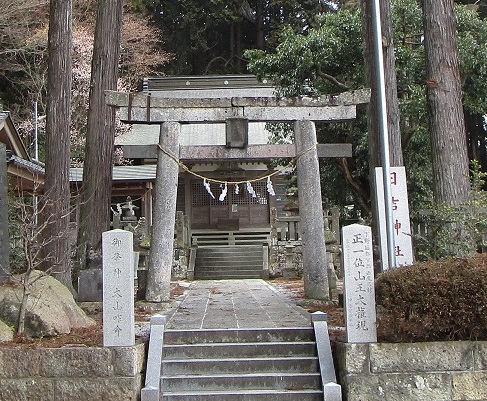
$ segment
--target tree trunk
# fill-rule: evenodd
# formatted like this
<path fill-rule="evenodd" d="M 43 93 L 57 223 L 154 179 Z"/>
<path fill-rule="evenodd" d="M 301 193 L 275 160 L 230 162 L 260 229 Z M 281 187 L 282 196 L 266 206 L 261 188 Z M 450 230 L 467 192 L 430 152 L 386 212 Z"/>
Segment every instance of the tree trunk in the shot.
<path fill-rule="evenodd" d="M 371 98 L 368 107 L 368 128 L 369 162 L 370 202 L 373 218 L 372 230 L 376 245 L 378 241 L 379 226 L 375 182 L 375 167 L 381 166 L 380 127 L 380 117 L 378 113 L 379 91 L 376 78 L 377 64 L 375 54 L 373 21 L 372 14 L 372 0 L 361 0 L 364 41 L 365 69 L 367 82 L 371 90 Z M 403 161 L 398 98 L 392 26 L 391 21 L 390 0 L 380 0 L 380 8 L 384 72 L 388 135 L 389 141 L 389 156 L 391 166 L 403 166 Z"/>
<path fill-rule="evenodd" d="M 469 160 L 477 160 L 481 166 L 481 171 L 487 171 L 487 127 L 484 122 L 484 116 L 480 114 L 471 114 L 465 111 L 465 121 L 467 133 L 467 140 L 469 147 L 469 151 L 468 156 Z"/>
<path fill-rule="evenodd" d="M 1 213 L 0 220 L 0 283 L 8 277 L 10 273 L 9 254 L 10 247 L 9 238 L 9 231 L 8 216 L 9 212 L 8 203 L 8 181 L 6 155 L 6 145 L 0 142 L 0 209 Z"/>
<path fill-rule="evenodd" d="M 478 160 L 482 165 L 482 160 L 481 149 L 485 148 L 485 144 L 482 137 L 483 137 L 482 133 L 478 124 L 478 117 L 480 117 L 480 124 L 484 125 L 483 124 L 483 116 L 473 115 L 469 113 L 464 110 L 464 114 L 467 137 L 468 153 L 469 160 Z"/>
<path fill-rule="evenodd" d="M 380 0 L 380 7 L 382 35 L 386 98 L 387 102 L 387 118 L 389 135 L 390 151 L 390 160 L 391 166 L 403 166 L 403 159 L 400 126 L 400 121 L 397 86 L 395 60 L 390 10 L 390 0 Z M 369 143 L 369 159 L 371 175 L 371 180 L 373 183 L 374 170 L 376 166 L 381 166 L 380 155 L 379 125 L 380 119 L 378 113 L 379 90 L 375 76 L 377 70 L 374 47 L 374 35 L 372 23 L 372 0 L 361 0 L 364 37 L 366 76 L 367 82 L 371 90 L 371 97 L 369 105 L 369 117 L 368 121 Z"/>
<path fill-rule="evenodd" d="M 85 257 L 90 250 L 96 254 L 101 252 L 101 237 L 103 232 L 108 230 L 110 226 L 110 208 L 112 181 L 112 167 L 115 127 L 115 110 L 105 104 L 104 90 L 116 90 L 117 86 L 120 41 L 123 5 L 123 0 L 102 0 L 99 5 L 96 25 L 91 74 L 88 120 L 83 177 L 82 197 L 78 235 L 78 244 L 77 259 L 82 270 L 90 263 Z"/>
<path fill-rule="evenodd" d="M 454 0 L 423 0 L 424 40 L 426 56 L 426 76 L 429 128 L 431 133 L 434 194 L 436 202 L 453 206 L 461 204 L 468 199 L 469 193 L 468 160 L 464 117 L 462 108 L 461 87 L 456 30 L 453 7 Z"/>
<path fill-rule="evenodd" d="M 236 57 L 237 57 L 236 61 L 237 71 L 241 74 L 243 69 L 242 64 L 242 24 L 240 23 L 236 25 L 237 32 L 236 30 Z"/>
<path fill-rule="evenodd" d="M 24 335 L 26 319 L 27 305 L 31 293 L 30 290 L 32 269 L 29 268 L 24 276 L 22 297 L 19 308 L 18 318 L 16 330 L 16 335 Z"/>
<path fill-rule="evenodd" d="M 45 184 L 44 190 L 46 206 L 43 210 L 43 220 L 48 223 L 42 234 L 45 260 L 43 266 L 44 270 L 49 270 L 51 274 L 72 290 L 72 286 L 68 232 L 70 196 L 69 179 L 70 153 L 70 140 L 72 69 L 72 0 L 51 0 L 48 40 L 49 58 L 48 63 L 46 143 Z"/>
<path fill-rule="evenodd" d="M 257 2 L 256 19 L 256 44 L 258 49 L 265 49 L 265 40 L 264 17 L 264 5 L 262 0 L 258 0 Z"/>

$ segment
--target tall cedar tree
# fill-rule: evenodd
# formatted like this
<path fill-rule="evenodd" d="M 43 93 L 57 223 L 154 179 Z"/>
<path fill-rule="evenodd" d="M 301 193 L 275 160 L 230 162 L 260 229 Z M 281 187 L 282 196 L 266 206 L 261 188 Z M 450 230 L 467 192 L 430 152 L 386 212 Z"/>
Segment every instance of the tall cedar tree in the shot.
<path fill-rule="evenodd" d="M 101 250 L 101 236 L 103 232 L 109 229 L 113 150 L 115 129 L 115 110 L 105 104 L 104 90 L 117 90 L 118 71 L 123 7 L 123 0 L 102 0 L 99 5 L 96 24 L 90 87 L 88 120 L 83 177 L 82 198 L 79 229 L 78 234 L 78 261 L 82 270 L 87 267 L 86 255 L 93 251 L 98 254 Z"/>
<path fill-rule="evenodd" d="M 387 119 L 389 135 L 390 149 L 390 161 L 392 166 L 403 166 L 403 158 L 401 140 L 399 106 L 397 89 L 396 72 L 390 4 L 390 0 L 380 0 L 380 6 L 384 69 L 387 106 Z M 376 74 L 377 69 L 376 64 L 374 45 L 374 38 L 372 22 L 372 0 L 361 0 L 364 39 L 364 47 L 366 74 L 367 80 L 371 90 L 371 97 L 369 111 L 368 129 L 369 133 L 370 167 L 372 169 L 381 165 L 380 156 L 379 126 L 380 120 L 377 110 L 378 110 L 379 92 L 377 87 Z"/>
<path fill-rule="evenodd" d="M 373 222 L 374 235 L 378 235 L 378 213 L 375 202 L 375 182 L 374 178 L 375 167 L 382 166 L 381 157 L 381 152 L 379 104 L 379 90 L 376 79 L 377 63 L 376 57 L 370 56 L 375 54 L 373 21 L 372 14 L 372 0 L 361 0 L 362 17 L 364 37 L 364 60 L 367 83 L 371 89 L 371 97 L 368 109 L 368 125 L 369 163 L 369 181 L 373 190 L 370 191 L 371 209 L 374 217 Z M 383 61 L 385 88 L 387 124 L 389 143 L 389 154 L 391 166 L 403 166 L 403 158 L 400 125 L 400 119 L 395 60 L 390 0 L 380 0 L 380 16 L 381 21 Z"/>
<path fill-rule="evenodd" d="M 46 228 L 42 233 L 46 262 L 43 269 L 50 271 L 53 276 L 72 289 L 68 234 L 70 197 L 69 178 L 70 154 L 70 140 L 72 69 L 72 0 L 51 0 L 48 39 L 49 58 L 48 63 L 48 88 L 46 134 L 45 188 L 44 188 L 46 205 L 43 209 L 42 217 L 47 224 Z"/>
<path fill-rule="evenodd" d="M 433 182 L 434 196 L 437 203 L 454 206 L 459 205 L 468 199 L 469 193 L 468 161 L 465 126 L 462 104 L 462 93 L 459 66 L 456 27 L 453 8 L 454 0 L 423 0 L 424 39 L 426 63 L 427 106 L 432 148 Z"/>

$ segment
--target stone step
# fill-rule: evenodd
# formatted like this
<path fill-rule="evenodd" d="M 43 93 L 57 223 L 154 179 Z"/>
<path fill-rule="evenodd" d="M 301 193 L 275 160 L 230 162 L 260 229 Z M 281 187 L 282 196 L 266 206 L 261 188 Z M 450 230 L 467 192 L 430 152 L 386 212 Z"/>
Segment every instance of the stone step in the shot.
<path fill-rule="evenodd" d="M 316 344 L 313 342 L 266 342 L 226 343 L 200 344 L 165 345 L 163 349 L 164 358 L 170 359 L 209 358 L 227 358 L 232 357 L 237 358 L 270 357 L 299 356 L 316 356 Z"/>
<path fill-rule="evenodd" d="M 204 270 L 207 270 L 218 267 L 221 268 L 227 268 L 231 270 L 248 269 L 260 268 L 261 271 L 263 267 L 262 261 L 262 257 L 258 260 L 241 260 L 223 259 L 203 260 L 197 263 L 196 266 L 197 267 Z"/>
<path fill-rule="evenodd" d="M 227 269 L 215 268 L 217 269 L 200 270 L 196 269 L 193 277 L 197 280 L 219 280 L 242 279 L 258 279 L 262 277 L 263 270 L 251 269 L 241 269 L 237 270 L 231 269 L 225 270 Z"/>
<path fill-rule="evenodd" d="M 292 390 L 315 389 L 320 388 L 321 378 L 319 372 L 309 373 L 267 373 L 259 372 L 258 373 L 231 375 L 233 374 L 211 375 L 195 375 L 163 376 L 161 379 L 161 387 L 164 392 L 203 391 L 219 391 L 223 390 L 231 392 L 243 389 L 248 390 Z"/>
<path fill-rule="evenodd" d="M 198 247 L 198 251 L 204 254 L 220 254 L 233 253 L 237 254 L 246 253 L 254 253 L 256 254 L 263 253 L 263 246 L 259 245 L 255 246 L 217 246 L 209 247 L 211 246 L 203 247 Z"/>
<path fill-rule="evenodd" d="M 260 372 L 265 373 L 279 372 L 283 373 L 302 372 L 316 372 L 319 370 L 318 357 L 300 357 L 276 357 L 269 360 L 269 358 L 248 358 L 244 359 L 226 358 L 222 358 L 217 360 L 212 358 L 208 359 L 190 359 L 164 360 L 162 366 L 162 374 L 166 376 L 177 375 L 201 374 L 203 372 L 210 374 L 234 373 L 236 374 Z"/>
<path fill-rule="evenodd" d="M 249 255 L 231 255 L 215 257 L 201 256 L 197 255 L 196 262 L 196 266 L 202 266 L 218 264 L 230 264 L 228 263 L 243 265 L 258 265 L 262 266 L 263 259 L 262 255 L 256 257 Z"/>
<path fill-rule="evenodd" d="M 198 247 L 198 253 L 209 255 L 228 254 L 228 253 L 239 254 L 244 254 L 246 253 L 251 254 L 251 253 L 258 254 L 263 254 L 263 246 L 259 245 L 253 246 L 244 246 L 238 245 L 240 246 L 214 246 Z"/>
<path fill-rule="evenodd" d="M 225 249 L 204 249 L 198 248 L 197 252 L 200 256 L 211 257 L 224 257 L 229 255 L 238 256 L 243 256 L 247 255 L 256 256 L 262 256 L 263 252 L 261 246 L 257 249 L 239 250 L 229 249 L 223 248 Z"/>
<path fill-rule="evenodd" d="M 307 341 L 315 341 L 314 331 L 311 327 L 266 328 L 252 329 L 253 328 L 241 329 L 204 329 L 182 330 L 167 330 L 164 334 L 164 343 L 174 345 L 208 343 L 244 343 L 249 342 L 253 343 L 260 342 L 282 342 L 287 341 L 292 342 Z"/>
<path fill-rule="evenodd" d="M 246 254 L 236 255 L 229 254 L 227 255 L 197 255 L 197 265 L 204 265 L 210 263 L 217 263 L 223 261 L 228 261 L 230 260 L 235 263 L 245 264 L 254 263 L 252 264 L 258 263 L 262 264 L 263 257 L 261 253 L 261 255 L 244 255 Z"/>
<path fill-rule="evenodd" d="M 162 396 L 162 401 L 243 401 L 323 401 L 323 392 L 319 390 L 297 390 L 293 391 L 283 390 L 276 390 L 242 390 L 234 392 L 226 391 L 210 391 L 174 393 L 168 392 Z"/>
<path fill-rule="evenodd" d="M 205 280 L 218 279 L 238 279 L 261 278 L 263 271 L 263 250 L 262 246 L 221 246 L 219 247 L 206 247 L 198 248 L 196 255 L 194 275 L 195 279 Z"/>
<path fill-rule="evenodd" d="M 250 256 L 255 257 L 262 257 L 263 253 L 263 249 L 260 246 L 256 248 L 251 247 L 249 248 L 242 248 L 238 247 L 232 248 L 198 248 L 197 253 L 198 257 L 212 257 L 214 258 L 231 256 L 238 257 Z"/>
<path fill-rule="evenodd" d="M 205 280 L 244 279 L 255 279 L 262 278 L 261 273 L 262 269 L 258 270 L 213 270 L 201 271 L 195 270 L 194 278 L 198 280 Z"/>
<path fill-rule="evenodd" d="M 321 379 L 313 328 L 309 328 L 198 330 L 179 331 L 174 329 L 166 331 L 164 337 L 165 341 L 162 352 L 161 376 L 160 381 L 163 401 L 211 401 L 251 401 L 255 400 L 304 401 L 322 400 Z"/>

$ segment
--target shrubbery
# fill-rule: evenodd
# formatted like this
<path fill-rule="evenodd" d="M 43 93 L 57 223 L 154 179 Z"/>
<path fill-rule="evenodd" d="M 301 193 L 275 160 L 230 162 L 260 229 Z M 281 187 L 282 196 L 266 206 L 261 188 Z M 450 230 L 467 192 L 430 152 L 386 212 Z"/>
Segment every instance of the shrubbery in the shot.
<path fill-rule="evenodd" d="M 423 261 L 431 259 L 439 260 L 449 256 L 465 256 L 470 255 L 476 251 L 485 251 L 487 246 L 486 240 L 487 228 L 487 193 L 484 189 L 486 183 L 487 173 L 483 172 L 481 164 L 477 160 L 472 160 L 470 173 L 471 181 L 471 190 L 469 200 L 457 206 L 444 204 L 430 203 L 424 205 L 425 209 L 417 212 L 413 218 L 413 223 L 416 231 L 413 235 L 416 257 Z"/>
<path fill-rule="evenodd" d="M 379 275 L 376 281 L 376 296 L 378 308 L 378 333 L 379 341 L 403 342 L 449 340 L 487 340 L 487 255 L 483 254 L 470 258 L 452 258 L 439 261 L 424 262 L 411 266 L 391 270 Z"/>

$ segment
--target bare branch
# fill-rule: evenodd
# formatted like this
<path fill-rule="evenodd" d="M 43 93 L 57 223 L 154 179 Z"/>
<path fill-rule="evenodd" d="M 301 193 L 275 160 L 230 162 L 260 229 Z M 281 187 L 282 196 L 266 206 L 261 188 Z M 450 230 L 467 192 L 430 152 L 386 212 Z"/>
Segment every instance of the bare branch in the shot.
<path fill-rule="evenodd" d="M 344 90 L 350 90 L 351 88 L 343 83 L 339 82 L 336 78 L 322 71 L 320 66 L 316 66 L 316 73 L 318 76 L 331 82 L 335 85 Z"/>

